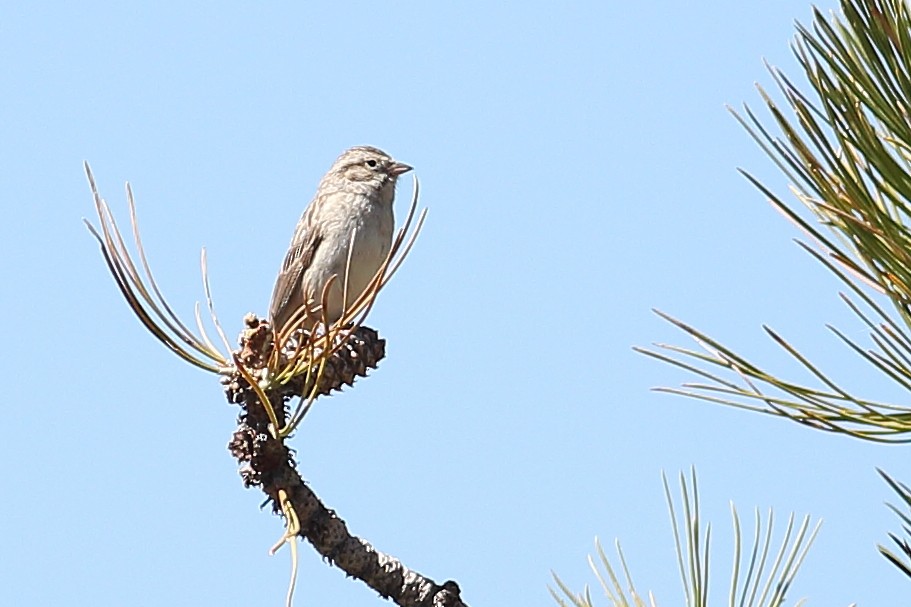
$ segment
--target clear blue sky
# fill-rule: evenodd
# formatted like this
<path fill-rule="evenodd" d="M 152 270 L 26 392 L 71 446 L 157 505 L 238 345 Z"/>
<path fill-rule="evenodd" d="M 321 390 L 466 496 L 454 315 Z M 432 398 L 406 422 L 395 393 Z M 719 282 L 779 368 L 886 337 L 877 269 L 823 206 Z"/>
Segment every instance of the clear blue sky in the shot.
<path fill-rule="evenodd" d="M 260 508 L 261 494 L 244 490 L 225 446 L 236 422 L 216 380 L 180 362 L 146 334 L 121 300 L 81 219 L 94 213 L 80 163 L 90 161 L 102 192 L 125 224 L 124 181 L 132 181 L 152 267 L 172 304 L 187 319 L 200 298 L 198 250 L 205 245 L 219 314 L 233 337 L 246 311 L 263 312 L 294 224 L 330 161 L 348 145 L 373 144 L 416 166 L 429 216 L 418 245 L 369 318 L 388 340 L 388 359 L 353 390 L 318 403 L 294 441 L 302 474 L 354 532 L 436 580 L 457 579 L 470 605 L 547 605 L 551 569 L 576 588 L 592 580 L 584 562 L 595 536 L 621 539 L 640 590 L 652 589 L 663 606 L 683 603 L 659 474 L 697 466 L 705 519 L 713 521 L 716 602 L 727 593 L 730 499 L 748 516 L 754 507 L 819 516 L 826 522 L 791 595 L 817 605 L 893 605 L 909 586 L 874 550 L 899 524 L 882 504 L 894 497 L 873 471 L 878 465 L 909 482 L 906 452 L 809 431 L 783 421 L 649 392 L 650 386 L 678 384 L 686 376 L 630 351 L 651 341 L 685 341 L 649 311 L 654 306 L 686 320 L 778 371 L 803 376 L 761 333 L 768 322 L 851 386 L 871 396 L 892 397 L 823 327 L 828 321 L 859 337 L 863 329 L 837 299 L 838 283 L 791 242 L 797 234 L 734 170 L 745 166 L 782 192 L 786 184 L 722 106 L 757 101 L 753 81 L 769 83 L 761 58 L 794 71 L 788 48 L 795 19 L 810 20 L 809 3 L 792 0 L 736 3 L 525 2 L 502 8 L 479 2 L 440 3 L 151 3 L 145 8 L 94 2 L 7 4 L 0 12 L 0 132 L 5 236 L 0 241 L 6 338 L 5 488 L 0 505 L 0 594 L 8 605 L 283 605 L 289 555 L 266 555 L 283 526 Z M 297 605 L 381 605 L 374 593 L 303 548 Z"/>

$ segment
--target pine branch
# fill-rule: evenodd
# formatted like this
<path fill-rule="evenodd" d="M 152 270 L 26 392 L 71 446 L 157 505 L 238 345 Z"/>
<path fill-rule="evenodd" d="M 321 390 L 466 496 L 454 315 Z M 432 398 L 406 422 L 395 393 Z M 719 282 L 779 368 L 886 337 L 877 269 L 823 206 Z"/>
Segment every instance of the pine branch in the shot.
<path fill-rule="evenodd" d="M 900 387 L 911 392 L 911 32 L 911 11 L 904 0 L 842 0 L 840 17 L 829 18 L 817 10 L 811 27 L 800 25 L 793 49 L 812 95 L 807 94 L 779 70 L 769 68 L 792 116 L 788 116 L 764 89 L 758 90 L 780 134 L 776 134 L 748 107 L 735 116 L 791 182 L 795 200 L 786 202 L 748 173 L 743 174 L 810 239 L 800 245 L 841 280 L 847 291 L 840 296 L 868 329 L 872 347 L 861 345 L 836 328 L 829 327 L 842 343 Z M 686 323 L 658 313 L 693 338 L 701 350 L 661 344 L 638 351 L 691 372 L 709 381 L 659 390 L 788 418 L 813 428 L 877 442 L 911 443 L 911 406 L 880 402 L 851 392 L 829 376 L 784 337 L 766 327 L 767 334 L 815 378 L 811 384 L 793 382 L 747 361 L 745 357 Z M 808 210 L 816 221 L 805 218 Z"/>
<path fill-rule="evenodd" d="M 344 521 L 322 503 L 299 475 L 292 451 L 282 439 L 275 436 L 273 421 L 261 399 L 261 393 L 251 387 L 245 377 L 260 377 L 270 357 L 273 340 L 269 324 L 249 314 L 245 321 L 247 327 L 240 337 L 241 347 L 235 357 L 248 365 L 224 380 L 228 401 L 240 406 L 237 428 L 229 444 L 229 450 L 238 461 L 245 486 L 260 488 L 266 495 L 274 513 L 284 517 L 289 530 L 284 540 L 293 541 L 292 534 L 307 540 L 326 561 L 341 569 L 348 575 L 362 581 L 384 598 L 389 598 L 402 607 L 462 607 L 458 585 L 451 580 L 440 584 L 407 568 L 395 558 L 378 551 L 366 541 L 351 534 Z M 330 358 L 330 366 L 339 371 L 323 375 L 315 388 L 318 393 L 327 394 L 353 382 L 356 376 L 363 376 L 383 358 L 385 342 L 372 329 L 362 327 L 343 338 L 345 343 Z M 288 401 L 296 397 L 305 397 L 313 390 L 302 382 L 292 382 L 265 392 L 281 426 L 289 416 Z"/>
<path fill-rule="evenodd" d="M 208 314 L 225 351 L 220 350 L 208 335 L 198 304 L 195 313 L 195 333 L 171 308 L 154 279 L 140 238 L 132 190 L 126 185 L 135 253 L 131 253 L 86 163 L 85 167 L 100 227 L 85 222 L 99 244 L 107 267 L 132 312 L 152 335 L 178 357 L 196 367 L 220 376 L 229 402 L 239 406 L 238 426 L 227 447 L 238 461 L 244 486 L 261 488 L 274 513 L 283 516 L 287 529 L 273 551 L 289 543 L 295 568 L 297 563 L 296 538 L 305 538 L 325 560 L 402 607 L 464 607 L 456 581 L 438 583 L 408 568 L 390 555 L 377 551 L 370 543 L 351 534 L 344 521 L 322 503 L 301 477 L 287 439 L 297 428 L 317 397 L 324 397 L 366 375 L 385 355 L 385 341 L 363 323 L 377 296 L 410 251 L 421 228 L 427 210 L 416 216 L 419 187 L 416 179 L 409 213 L 394 239 L 389 256 L 367 288 L 334 324 L 308 323 L 306 306 L 276 335 L 269 323 L 248 314 L 238 350 L 230 350 L 216 313 L 209 286 L 205 252 L 202 256 L 202 274 Z M 293 575 L 287 598 L 290 605 L 294 587 Z M 292 411 L 290 401 L 299 398 L 299 403 Z"/>

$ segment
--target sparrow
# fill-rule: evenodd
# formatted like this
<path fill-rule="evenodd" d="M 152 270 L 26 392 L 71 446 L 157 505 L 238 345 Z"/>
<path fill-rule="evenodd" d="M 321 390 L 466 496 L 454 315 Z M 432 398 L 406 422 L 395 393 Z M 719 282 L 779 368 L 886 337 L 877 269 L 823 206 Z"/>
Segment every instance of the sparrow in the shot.
<path fill-rule="evenodd" d="M 296 312 L 306 305 L 308 313 L 304 328 L 310 329 L 324 318 L 330 324 L 338 320 L 368 286 L 390 251 L 394 229 L 393 205 L 397 178 L 413 168 L 409 165 L 395 160 L 385 152 L 371 146 L 356 146 L 343 152 L 320 181 L 317 191 L 299 220 L 274 287 L 270 308 L 270 317 L 274 331 L 280 332 Z M 323 290 L 333 276 L 337 276 L 327 292 L 326 311 L 322 310 Z"/>

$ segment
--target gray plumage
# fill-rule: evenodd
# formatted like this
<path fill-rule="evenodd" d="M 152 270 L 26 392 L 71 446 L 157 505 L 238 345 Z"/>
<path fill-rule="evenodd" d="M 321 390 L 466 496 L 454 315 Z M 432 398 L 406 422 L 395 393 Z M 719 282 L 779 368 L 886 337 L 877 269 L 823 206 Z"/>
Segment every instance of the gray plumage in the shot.
<path fill-rule="evenodd" d="M 413 167 L 396 161 L 379 149 L 367 146 L 357 146 L 341 154 L 320 182 L 316 194 L 300 218 L 274 287 L 269 315 L 276 330 L 281 330 L 291 317 L 307 302 L 311 311 L 305 326 L 309 328 L 323 316 L 319 307 L 324 288 L 332 275 L 338 275 L 328 293 L 326 317 L 331 324 L 360 296 L 388 255 L 394 230 L 393 207 L 396 179 Z M 354 242 L 347 278 L 347 302 L 342 301 L 345 288 L 345 272 L 353 236 Z"/>

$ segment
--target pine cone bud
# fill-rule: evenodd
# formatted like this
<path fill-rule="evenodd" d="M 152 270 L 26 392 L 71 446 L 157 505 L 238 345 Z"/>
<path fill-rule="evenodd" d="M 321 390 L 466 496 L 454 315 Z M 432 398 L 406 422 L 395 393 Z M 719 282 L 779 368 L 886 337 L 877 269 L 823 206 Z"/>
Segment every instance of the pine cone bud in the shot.
<path fill-rule="evenodd" d="M 286 383 L 266 390 L 268 397 L 279 396 L 286 400 L 296 396 L 309 396 L 317 379 L 316 396 L 326 395 L 347 385 L 352 385 L 357 377 L 365 377 L 370 369 L 375 369 L 385 355 L 385 340 L 380 338 L 375 330 L 362 326 L 354 330 L 344 329 L 338 332 L 331 345 L 335 351 L 326 361 L 321 373 L 317 365 L 311 370 L 309 380 L 305 370 Z M 235 353 L 248 372 L 256 379 L 264 379 L 277 371 L 268 369 L 273 340 L 271 325 L 249 313 L 244 319 L 246 327 L 240 336 L 240 349 Z M 225 387 L 227 399 L 234 404 L 242 404 L 249 386 L 246 379 L 234 368 L 220 381 Z M 298 339 L 310 339 L 307 331 L 300 331 L 284 343 L 278 358 L 278 368 L 283 368 L 298 349 Z M 313 358 L 319 361 L 320 349 L 313 350 Z"/>

